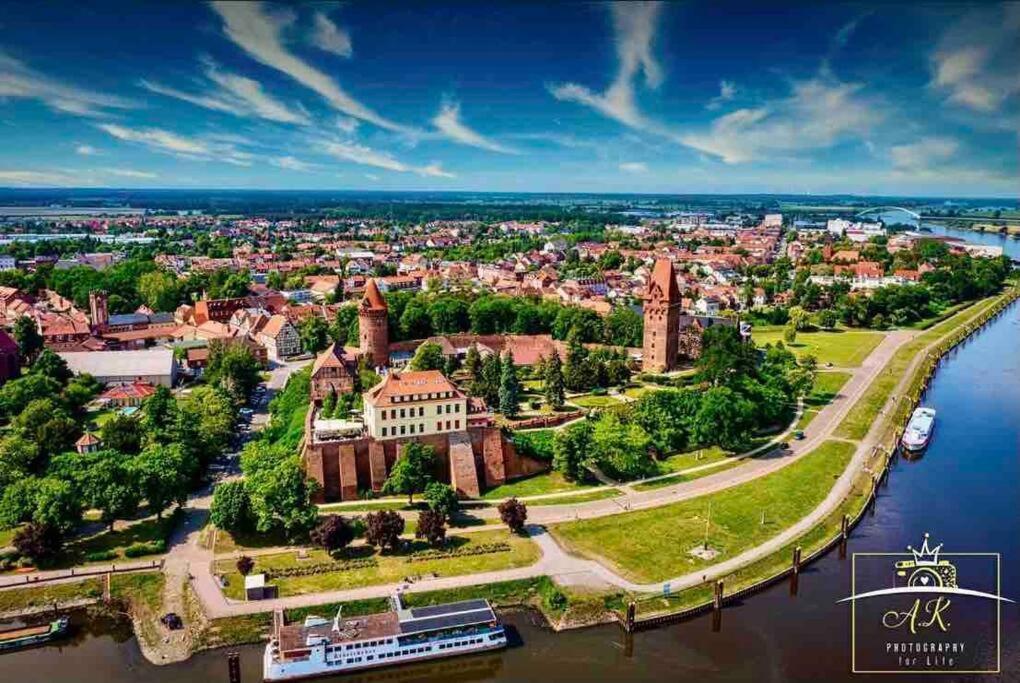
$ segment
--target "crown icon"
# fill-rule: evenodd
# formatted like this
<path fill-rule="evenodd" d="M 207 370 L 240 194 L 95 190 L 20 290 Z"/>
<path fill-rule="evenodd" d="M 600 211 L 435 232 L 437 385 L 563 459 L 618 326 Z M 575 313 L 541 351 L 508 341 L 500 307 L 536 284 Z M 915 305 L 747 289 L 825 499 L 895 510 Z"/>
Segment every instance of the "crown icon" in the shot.
<path fill-rule="evenodd" d="M 937 566 L 939 563 L 939 554 L 943 544 L 940 544 L 931 549 L 928 542 L 929 534 L 925 532 L 922 546 L 920 550 L 916 550 L 908 544 L 907 549 L 914 555 L 914 561 L 916 566 Z"/>

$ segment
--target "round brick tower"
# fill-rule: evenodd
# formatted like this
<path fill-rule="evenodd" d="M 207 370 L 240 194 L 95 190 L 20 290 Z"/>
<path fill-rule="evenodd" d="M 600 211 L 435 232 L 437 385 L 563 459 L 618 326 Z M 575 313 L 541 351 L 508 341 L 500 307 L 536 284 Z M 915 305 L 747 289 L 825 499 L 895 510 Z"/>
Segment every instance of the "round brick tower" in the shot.
<path fill-rule="evenodd" d="M 388 307 L 373 279 L 369 279 L 366 285 L 365 292 L 359 306 L 359 344 L 361 352 L 371 367 L 388 367 L 389 356 L 388 329 Z"/>

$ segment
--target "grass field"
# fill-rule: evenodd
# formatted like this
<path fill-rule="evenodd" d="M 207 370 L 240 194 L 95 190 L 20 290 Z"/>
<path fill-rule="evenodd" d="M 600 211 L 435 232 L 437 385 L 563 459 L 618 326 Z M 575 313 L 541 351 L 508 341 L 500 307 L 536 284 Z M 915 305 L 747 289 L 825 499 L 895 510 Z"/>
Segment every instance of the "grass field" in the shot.
<path fill-rule="evenodd" d="M 661 474 L 676 472 L 718 461 L 723 459 L 733 454 L 718 446 L 710 447 L 672 455 L 658 463 Z"/>
<path fill-rule="evenodd" d="M 856 439 L 864 438 L 884 405 L 917 354 L 927 346 L 963 326 L 986 310 L 996 299 L 989 299 L 976 304 L 923 333 L 899 349 L 853 407 L 837 428 L 834 435 L 841 438 Z"/>
<path fill-rule="evenodd" d="M 832 401 L 850 378 L 852 373 L 833 371 L 835 372 L 817 372 L 812 390 L 805 398 L 804 402 L 806 406 L 819 407 L 826 405 Z"/>
<path fill-rule="evenodd" d="M 10 545 L 16 532 L 17 532 L 17 528 L 10 528 L 8 529 L 0 529 L 0 548 Z"/>
<path fill-rule="evenodd" d="M 655 480 L 634 485 L 633 488 L 639 491 L 645 491 L 695 480 L 707 476 L 730 469 L 744 463 L 744 460 L 733 460 L 735 461 L 721 463 L 717 466 L 685 474 L 678 474 Z"/>
<path fill-rule="evenodd" d="M 798 461 L 764 477 L 708 495 L 657 508 L 556 525 L 551 530 L 572 551 L 586 556 L 601 558 L 631 580 L 645 582 L 661 581 L 729 558 L 774 536 L 813 510 L 824 498 L 851 458 L 855 447 L 845 442 L 827 441 Z M 709 545 L 719 553 L 712 561 L 703 561 L 688 552 L 704 540 L 707 520 L 709 523 Z M 767 523 L 760 524 L 763 510 Z"/>
<path fill-rule="evenodd" d="M 567 403 L 575 405 L 582 408 L 596 408 L 612 406 L 620 404 L 622 401 L 616 397 L 605 395 L 598 395 L 587 394 L 567 399 Z"/>
<path fill-rule="evenodd" d="M 486 500 L 496 500 L 511 497 L 521 497 L 539 495 L 591 488 L 591 486 L 566 480 L 560 472 L 550 471 L 522 478 L 488 490 L 481 497 Z"/>
<path fill-rule="evenodd" d="M 448 544 L 459 549 L 466 549 L 486 543 L 505 542 L 510 543 L 511 551 L 411 562 L 406 561 L 407 554 L 380 553 L 369 546 L 354 546 L 344 551 L 348 559 L 374 558 L 378 564 L 372 567 L 355 568 L 297 577 L 284 577 L 270 580 L 278 587 L 280 597 L 399 582 L 406 576 L 435 573 L 440 576 L 451 576 L 514 568 L 530 565 L 539 560 L 539 549 L 530 539 L 502 530 L 494 530 L 448 537 Z M 255 572 L 295 567 L 332 561 L 323 550 L 309 550 L 307 560 L 298 560 L 294 551 L 255 557 Z M 243 579 L 237 571 L 233 560 L 221 560 L 216 563 L 216 571 L 226 576 L 229 583 L 223 591 L 229 598 L 241 599 L 243 592 Z M 424 542 L 416 541 L 410 544 L 411 551 L 425 550 L 428 546 Z"/>
<path fill-rule="evenodd" d="M 65 584 L 51 584 L 26 588 L 17 588 L 0 591 L 0 613 L 37 607 L 52 606 L 54 602 L 61 603 L 84 598 L 97 598 L 102 596 L 102 586 L 99 578 L 90 579 L 81 582 Z"/>
<path fill-rule="evenodd" d="M 881 341 L 884 336 L 881 332 L 862 330 L 836 330 L 832 331 L 798 332 L 794 344 L 785 344 L 787 348 L 799 357 L 808 354 L 815 356 L 821 366 L 830 363 L 839 367 L 857 367 Z M 783 328 L 778 326 L 753 327 L 752 337 L 758 346 L 783 341 Z"/>
<path fill-rule="evenodd" d="M 524 501 L 528 507 L 556 505 L 567 505 L 584 503 L 616 497 L 623 494 L 620 490 L 611 488 L 604 488 L 590 491 L 586 493 L 568 496 L 556 496 L 528 501 Z"/>

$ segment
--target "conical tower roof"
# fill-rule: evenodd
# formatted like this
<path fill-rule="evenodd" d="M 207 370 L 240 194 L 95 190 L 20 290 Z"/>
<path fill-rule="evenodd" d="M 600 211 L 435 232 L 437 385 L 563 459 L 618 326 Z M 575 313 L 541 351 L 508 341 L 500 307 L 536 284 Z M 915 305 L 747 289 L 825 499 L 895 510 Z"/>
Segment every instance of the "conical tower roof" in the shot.
<path fill-rule="evenodd" d="M 362 308 L 376 310 L 387 310 L 387 305 L 376 284 L 374 279 L 369 279 L 366 284 L 364 295 L 360 304 Z"/>

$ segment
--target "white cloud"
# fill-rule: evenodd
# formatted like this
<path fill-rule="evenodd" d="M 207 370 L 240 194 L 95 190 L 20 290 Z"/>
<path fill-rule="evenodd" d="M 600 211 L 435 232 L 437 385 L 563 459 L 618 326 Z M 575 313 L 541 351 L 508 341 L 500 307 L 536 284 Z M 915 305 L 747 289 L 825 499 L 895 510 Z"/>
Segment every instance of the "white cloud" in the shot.
<path fill-rule="evenodd" d="M 115 176 L 140 179 L 153 179 L 159 177 L 156 173 L 124 168 L 104 168 L 99 170 L 104 173 Z"/>
<path fill-rule="evenodd" d="M 737 91 L 737 87 L 733 82 L 725 80 L 721 80 L 719 84 L 720 90 L 719 94 L 711 99 L 705 107 L 710 110 L 714 110 L 718 109 L 724 104 L 734 99 Z"/>
<path fill-rule="evenodd" d="M 11 170 L 0 169 L 0 185 L 27 187 L 70 187 L 88 184 L 79 177 L 65 172 L 57 171 Z"/>
<path fill-rule="evenodd" d="M 308 172 L 314 169 L 313 165 L 296 158 L 290 155 L 286 156 L 271 158 L 268 163 L 283 169 L 301 172 Z"/>
<path fill-rule="evenodd" d="M 350 116 L 389 130 L 408 133 L 413 131 L 379 115 L 347 94 L 327 75 L 293 54 L 284 44 L 281 33 L 295 20 L 290 12 L 269 13 L 260 2 L 228 2 L 217 0 L 212 3 L 212 7 L 224 21 L 225 35 L 254 59 L 289 76 L 296 81 L 317 93 L 336 109 Z"/>
<path fill-rule="evenodd" d="M 132 101 L 126 99 L 72 86 L 50 78 L 32 69 L 19 60 L 0 52 L 0 97 L 27 98 L 41 101 L 54 110 L 82 116 L 99 117 L 109 114 L 109 109 L 124 109 L 136 106 Z"/>
<path fill-rule="evenodd" d="M 951 138 L 937 137 L 928 137 L 913 143 L 895 146 L 890 149 L 890 158 L 895 170 L 912 173 L 929 170 L 935 165 L 944 163 L 955 155 L 960 147 L 957 140 Z"/>
<path fill-rule="evenodd" d="M 422 167 L 418 167 L 408 164 L 397 159 L 387 152 L 379 151 L 356 143 L 337 141 L 327 141 L 321 144 L 322 151 L 336 158 L 358 164 L 376 167 L 395 172 L 415 173 L 423 176 L 453 178 L 454 174 L 444 171 L 439 164 L 435 163 Z"/>
<path fill-rule="evenodd" d="M 690 147 L 720 158 L 727 163 L 735 164 L 831 147 L 845 139 L 864 136 L 882 117 L 881 111 L 859 94 L 863 86 L 820 76 L 809 80 L 794 82 L 790 97 L 763 102 L 759 107 L 739 109 L 714 119 L 707 131 L 683 134 L 680 142 Z"/>
<path fill-rule="evenodd" d="M 663 4 L 656 2 L 629 2 L 610 4 L 619 67 L 615 79 L 604 93 L 597 93 L 585 86 L 575 83 L 564 83 L 551 86 L 549 91 L 559 100 L 576 102 L 591 107 L 604 115 L 628 126 L 640 129 L 653 129 L 658 127 L 640 112 L 635 100 L 635 81 L 639 74 L 643 76 L 645 85 L 653 90 L 663 82 L 662 69 L 653 54 L 653 44 Z"/>
<path fill-rule="evenodd" d="M 645 162 L 625 162 L 619 164 L 619 169 L 624 172 L 637 174 L 642 173 L 646 173 L 650 170 Z"/>
<path fill-rule="evenodd" d="M 115 124 L 102 124 L 97 127 L 120 140 L 138 143 L 158 150 L 187 155 L 204 156 L 210 155 L 212 150 L 203 142 L 197 139 L 184 137 L 172 132 L 157 128 L 141 129 L 135 129 Z"/>
<path fill-rule="evenodd" d="M 191 93 L 144 79 L 138 83 L 151 92 L 182 100 L 201 107 L 242 117 L 256 117 L 284 123 L 309 124 L 311 119 L 299 103 L 291 107 L 266 93 L 261 84 L 253 79 L 221 70 L 215 63 L 206 60 L 205 75 L 216 87 L 205 93 Z"/>
<path fill-rule="evenodd" d="M 77 146 L 75 150 L 76 154 L 84 156 L 91 156 L 99 154 L 99 150 L 90 145 L 82 144 Z"/>
<path fill-rule="evenodd" d="M 364 176 L 367 179 L 374 181 L 379 181 L 380 179 L 381 178 L 377 175 L 368 173 L 365 173 Z"/>
<path fill-rule="evenodd" d="M 470 128 L 460 120 L 460 104 L 452 103 L 445 103 L 440 111 L 433 120 L 433 124 L 448 138 L 462 144 L 505 154 L 519 154 L 518 151 L 500 144 L 486 137 Z"/>
<path fill-rule="evenodd" d="M 237 142 L 245 143 L 245 139 L 234 136 L 222 136 L 210 135 L 203 138 L 184 136 L 161 128 L 132 128 L 115 124 L 101 124 L 97 127 L 119 140 L 139 144 L 159 152 L 167 153 L 183 158 L 195 160 L 216 161 L 238 166 L 251 166 L 255 160 L 255 154 L 237 148 Z"/>
<path fill-rule="evenodd" d="M 950 102 L 984 113 L 998 111 L 1006 101 L 1020 94 L 1020 6 L 1015 3 L 1003 3 L 1002 5 L 974 10 L 952 24 L 939 41 L 931 57 L 932 78 L 930 83 L 931 87 L 945 94 Z"/>
<path fill-rule="evenodd" d="M 322 50 L 347 58 L 351 57 L 353 52 L 351 38 L 347 31 L 339 27 L 322 12 L 317 12 L 314 16 L 314 31 L 311 37 L 312 44 Z"/>
<path fill-rule="evenodd" d="M 1003 168 L 983 168 L 973 164 L 974 155 L 967 152 L 958 140 L 953 138 L 932 136 L 919 139 L 915 142 L 891 147 L 889 151 L 889 157 L 892 163 L 891 179 L 899 181 L 938 181 L 970 185 L 983 185 L 987 187 L 992 184 L 1009 183 L 1015 186 L 1016 176 Z"/>
<path fill-rule="evenodd" d="M 337 118 L 336 124 L 338 129 L 347 134 L 353 134 L 357 129 L 360 122 L 356 119 L 345 116 L 341 116 Z"/>

